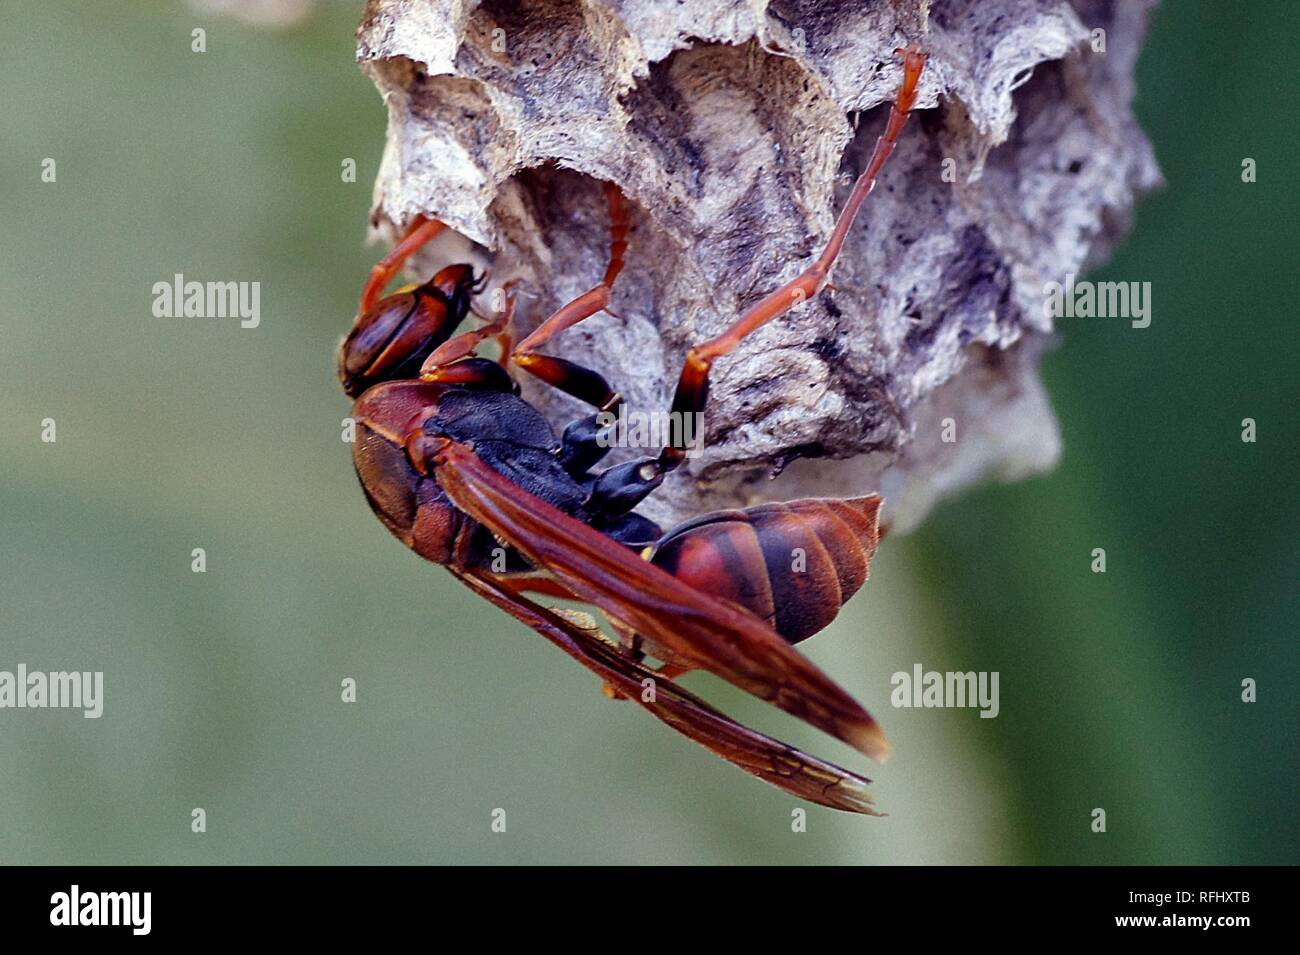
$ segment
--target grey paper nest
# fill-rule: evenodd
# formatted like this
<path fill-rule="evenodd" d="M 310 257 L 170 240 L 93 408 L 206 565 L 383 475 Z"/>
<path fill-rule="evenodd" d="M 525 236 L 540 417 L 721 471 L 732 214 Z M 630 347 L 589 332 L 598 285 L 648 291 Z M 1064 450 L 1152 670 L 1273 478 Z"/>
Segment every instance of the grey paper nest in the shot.
<path fill-rule="evenodd" d="M 418 211 L 443 220 L 472 243 L 443 240 L 415 263 L 419 275 L 452 257 L 490 264 L 494 283 L 522 275 L 532 291 L 519 319 L 520 334 L 597 281 L 605 269 L 609 233 L 600 180 L 616 182 L 634 209 L 631 248 L 610 309 L 565 333 L 546 350 L 601 370 L 637 411 L 666 410 L 686 348 L 719 332 L 749 304 L 797 274 L 819 251 L 883 124 L 902 72 L 893 50 L 918 40 L 930 55 L 913 117 L 844 247 L 829 290 L 754 335 L 714 369 L 704 448 L 640 509 L 660 521 L 757 500 L 882 492 L 895 529 L 914 526 L 938 497 L 989 474 L 1011 479 L 1052 466 L 1060 440 L 1036 367 L 1052 325 L 1044 313 L 1044 285 L 1096 262 L 1123 232 L 1135 197 L 1159 182 L 1151 150 L 1130 111 L 1134 70 L 1150 2 L 1096 0 L 785 0 L 546 0 L 508 4 L 460 0 L 369 0 L 358 32 L 359 56 L 390 111 L 386 147 L 375 189 L 375 228 L 386 237 Z M 524 382 L 525 393 L 559 425 L 590 410 L 538 382 Z"/>

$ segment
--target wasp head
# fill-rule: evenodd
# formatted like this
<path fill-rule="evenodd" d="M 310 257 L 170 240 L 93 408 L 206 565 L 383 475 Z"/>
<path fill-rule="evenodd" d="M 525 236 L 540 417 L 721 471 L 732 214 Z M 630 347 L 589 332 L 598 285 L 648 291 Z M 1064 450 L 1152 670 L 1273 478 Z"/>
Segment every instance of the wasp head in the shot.
<path fill-rule="evenodd" d="M 386 297 L 357 319 L 339 350 L 339 377 L 345 392 L 355 399 L 377 382 L 417 377 L 421 365 L 431 352 L 450 337 L 469 311 L 471 296 L 477 289 L 472 267 L 462 264 L 445 267 L 427 283 Z"/>

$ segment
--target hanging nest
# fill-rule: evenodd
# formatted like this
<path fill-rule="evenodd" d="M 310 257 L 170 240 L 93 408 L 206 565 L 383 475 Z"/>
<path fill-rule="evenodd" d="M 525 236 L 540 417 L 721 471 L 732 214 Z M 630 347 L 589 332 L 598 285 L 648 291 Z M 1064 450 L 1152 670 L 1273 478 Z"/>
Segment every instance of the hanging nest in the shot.
<path fill-rule="evenodd" d="M 640 509 L 664 524 L 706 510 L 770 499 L 883 493 L 894 529 L 913 527 L 940 496 L 991 474 L 1011 480 L 1052 466 L 1060 452 L 1059 433 L 1037 372 L 1053 327 L 1043 308 L 1045 285 L 1097 262 L 1125 230 L 1134 198 L 1160 181 L 1150 146 L 1132 117 L 1133 72 L 1150 3 L 1047 0 L 784 0 L 536 0 L 532 2 L 369 0 L 358 33 L 360 60 L 388 104 L 387 143 L 375 190 L 373 231 L 387 240 L 418 212 L 444 221 L 459 233 L 431 246 L 413 266 L 420 278 L 447 261 L 468 259 L 490 267 L 493 283 L 523 277 L 529 290 L 517 322 L 520 335 L 601 278 L 608 254 L 608 223 L 601 182 L 617 183 L 632 207 L 632 243 L 609 310 L 562 334 L 547 350 L 600 370 L 637 411 L 666 410 L 686 348 L 719 332 L 748 305 L 794 276 L 814 259 L 886 119 L 902 75 L 894 49 L 917 40 L 930 55 L 912 118 L 833 269 L 833 287 L 755 334 L 714 367 L 703 448 Z M 590 410 L 522 374 L 525 395 L 560 426 Z"/>

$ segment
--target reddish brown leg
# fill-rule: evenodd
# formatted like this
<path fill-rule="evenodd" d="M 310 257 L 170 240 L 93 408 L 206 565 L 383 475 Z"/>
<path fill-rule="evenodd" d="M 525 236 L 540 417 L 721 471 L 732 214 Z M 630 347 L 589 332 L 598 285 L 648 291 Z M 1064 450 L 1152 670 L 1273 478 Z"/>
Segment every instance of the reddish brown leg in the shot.
<path fill-rule="evenodd" d="M 627 205 L 617 187 L 611 183 L 605 183 L 611 225 L 610 262 L 600 283 L 557 310 L 515 348 L 512 358 L 519 367 L 559 389 L 603 411 L 612 410 L 621 399 L 599 374 L 564 359 L 538 354 L 537 350 L 557 334 L 606 308 L 610 301 L 613 283 L 623 268 L 630 222 Z"/>
<path fill-rule="evenodd" d="M 435 376 L 441 368 L 469 355 L 484 341 L 491 337 L 507 335 L 515 310 L 519 280 L 515 279 L 503 286 L 505 305 L 504 310 L 485 325 L 458 335 L 445 342 L 432 352 L 421 367 L 421 377 L 427 380 L 439 380 Z"/>
<path fill-rule="evenodd" d="M 491 578 L 496 585 L 516 596 L 521 597 L 526 594 L 538 594 L 572 600 L 580 599 L 570 590 L 554 579 L 543 574 L 514 576 L 491 574 Z M 643 663 L 645 655 L 640 648 L 640 641 L 634 633 L 612 622 L 620 637 L 618 652 L 627 659 L 639 664 Z M 683 664 L 663 663 L 649 671 L 655 678 L 672 681 L 694 670 L 692 666 Z M 603 682 L 602 689 L 605 695 L 612 699 L 626 698 L 610 682 Z"/>
<path fill-rule="evenodd" d="M 507 327 L 497 336 L 500 360 L 503 364 L 507 362 L 513 349 L 513 333 L 511 328 Z"/>
<path fill-rule="evenodd" d="M 523 575 L 483 574 L 490 577 L 499 587 L 517 595 L 530 593 L 576 601 L 580 599 L 570 590 L 555 580 L 542 573 Z"/>
<path fill-rule="evenodd" d="M 537 594 L 577 601 L 576 595 L 557 581 L 544 575 L 514 576 L 499 574 L 485 574 L 480 572 L 481 577 L 490 578 L 495 585 L 519 599 L 526 599 L 525 594 Z M 601 691 L 607 698 L 615 700 L 627 698 L 609 681 L 602 681 Z M 631 659 L 638 663 L 641 658 L 632 655 L 626 647 L 619 648 Z M 550 612 L 562 616 L 561 611 L 553 608 Z M 566 617 L 568 623 L 576 625 L 576 621 Z M 593 638 L 601 639 L 593 633 Z"/>
<path fill-rule="evenodd" d="M 389 281 L 399 272 L 411 255 L 445 231 L 445 225 L 437 220 L 428 220 L 422 215 L 417 215 L 408 228 L 402 240 L 374 266 L 363 289 L 359 305 L 358 315 L 365 315 L 375 305 Z"/>
<path fill-rule="evenodd" d="M 675 416 L 701 412 L 707 399 L 709 373 L 714 361 L 732 351 L 744 337 L 819 292 L 828 284 L 830 271 L 842 247 L 860 207 L 875 185 L 877 175 L 892 151 L 915 101 L 918 81 L 927 57 L 916 45 L 896 51 L 904 60 L 904 79 L 892 108 L 885 132 L 879 137 L 870 161 L 856 182 L 825 249 L 814 263 L 796 278 L 753 305 L 731 326 L 715 338 L 694 347 L 687 354 L 672 404 Z M 673 470 L 684 458 L 688 448 L 674 445 L 664 449 L 653 468 L 660 474 Z"/>
<path fill-rule="evenodd" d="M 491 337 L 507 335 L 514 314 L 518 281 L 513 280 L 504 286 L 505 306 L 503 312 L 483 326 L 457 335 L 445 342 L 432 352 L 422 365 L 420 375 L 423 380 L 472 387 L 489 388 L 493 390 L 512 390 L 513 382 L 500 363 L 484 358 L 476 357 L 472 354 L 479 344 Z"/>
<path fill-rule="evenodd" d="M 689 666 L 676 664 L 661 664 L 655 671 L 656 674 L 668 680 L 674 680 L 683 675 L 693 671 L 695 668 Z"/>

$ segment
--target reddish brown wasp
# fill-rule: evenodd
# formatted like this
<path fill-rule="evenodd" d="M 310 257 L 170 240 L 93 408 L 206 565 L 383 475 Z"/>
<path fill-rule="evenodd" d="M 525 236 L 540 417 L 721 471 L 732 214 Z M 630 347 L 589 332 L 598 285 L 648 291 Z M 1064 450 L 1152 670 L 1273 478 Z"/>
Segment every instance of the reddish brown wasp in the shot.
<path fill-rule="evenodd" d="M 469 265 L 449 265 L 423 285 L 380 299 L 383 288 L 414 252 L 442 231 L 442 223 L 419 219 L 373 271 L 362 295 L 358 317 L 340 350 L 340 375 L 345 392 L 355 399 L 355 465 L 370 506 L 389 530 L 417 553 L 446 567 L 470 588 L 538 632 L 600 676 L 610 694 L 637 702 L 667 724 L 743 769 L 794 795 L 837 809 L 871 813 L 868 780 L 741 725 L 674 683 L 673 678 L 695 668 L 707 670 L 880 760 L 890 749 L 875 721 L 850 696 L 791 647 L 826 626 L 863 583 L 878 539 L 879 496 L 848 500 L 804 500 L 707 514 L 665 532 L 633 509 L 684 461 L 687 448 L 670 444 L 657 455 L 595 471 L 608 448 L 601 431 L 623 400 L 597 372 L 538 350 L 558 333 L 607 307 L 627 249 L 630 216 L 619 191 L 608 186 L 613 241 L 604 280 L 554 313 L 516 347 L 509 346 L 516 287 L 506 282 L 504 309 L 480 328 L 453 336 L 480 287 Z M 902 50 L 903 80 L 885 129 L 817 261 L 792 281 L 757 302 L 719 336 L 688 350 L 672 404 L 679 415 L 701 412 L 706 402 L 710 367 L 756 329 L 823 289 L 846 235 L 910 114 L 926 56 L 915 46 Z M 509 362 L 597 409 L 556 435 L 542 415 L 523 399 L 505 367 Z M 575 617 L 538 604 L 528 594 L 575 599 L 600 608 L 621 638 L 617 644 Z M 502 362 L 473 354 L 489 337 L 501 340 Z M 794 553 L 805 554 L 806 566 L 795 568 Z"/>

